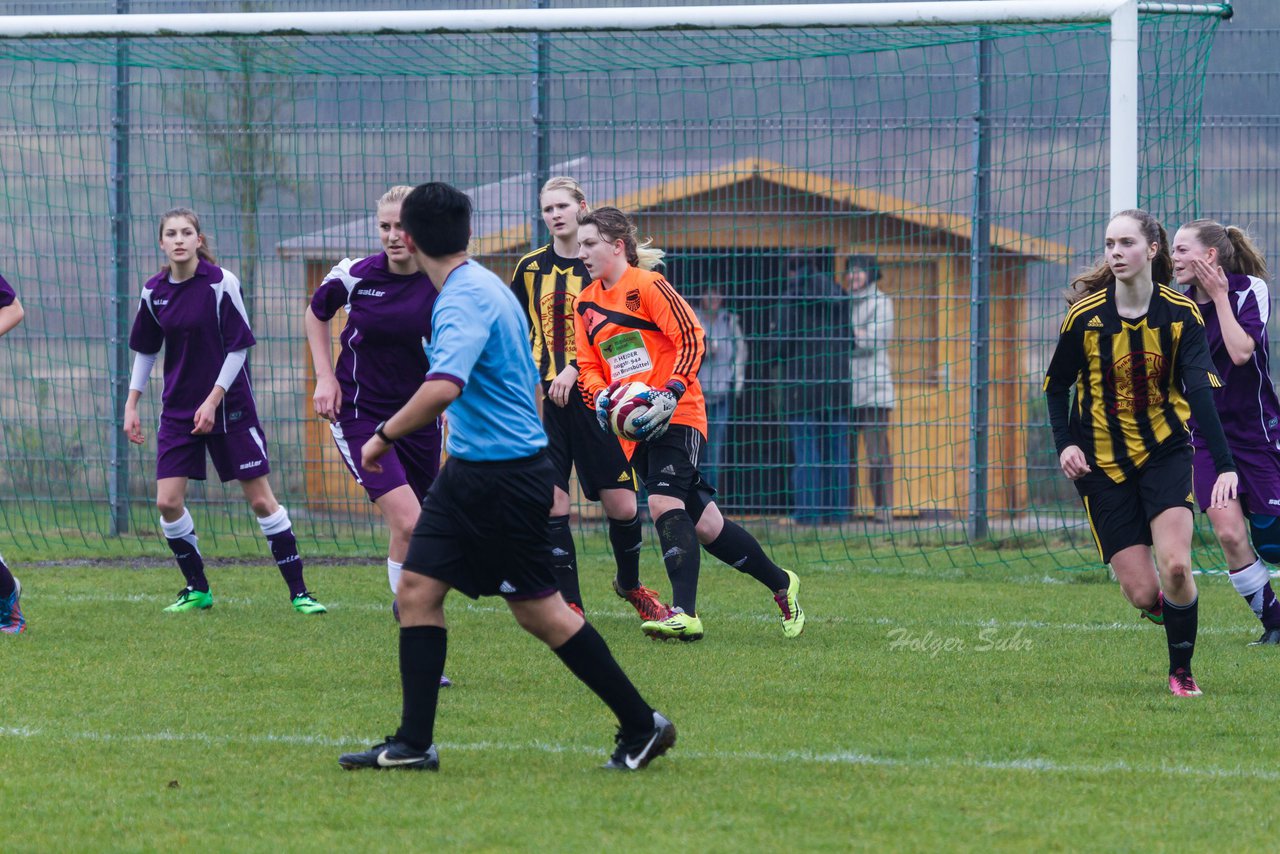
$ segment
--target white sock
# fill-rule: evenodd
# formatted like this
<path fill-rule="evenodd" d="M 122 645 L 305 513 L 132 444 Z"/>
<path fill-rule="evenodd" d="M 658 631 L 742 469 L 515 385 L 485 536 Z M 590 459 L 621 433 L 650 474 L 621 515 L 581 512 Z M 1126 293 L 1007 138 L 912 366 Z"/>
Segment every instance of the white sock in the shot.
<path fill-rule="evenodd" d="M 286 531 L 292 526 L 286 508 L 281 505 L 276 512 L 265 517 L 258 518 L 258 522 L 265 536 L 269 537 Z"/>
<path fill-rule="evenodd" d="M 180 539 L 190 544 L 199 555 L 198 539 L 194 533 L 194 522 L 185 506 L 183 513 L 179 519 L 172 522 L 168 522 L 161 518 L 160 523 L 164 536 L 168 539 Z"/>
<path fill-rule="evenodd" d="M 388 558 L 387 561 L 387 575 L 393 595 L 397 592 L 399 582 L 402 572 L 403 562 L 398 562 Z"/>

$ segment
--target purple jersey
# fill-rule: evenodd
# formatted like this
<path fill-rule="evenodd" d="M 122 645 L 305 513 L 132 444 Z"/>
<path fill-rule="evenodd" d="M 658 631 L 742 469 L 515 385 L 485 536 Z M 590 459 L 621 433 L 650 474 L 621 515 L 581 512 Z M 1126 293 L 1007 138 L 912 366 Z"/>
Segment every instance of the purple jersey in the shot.
<path fill-rule="evenodd" d="M 1221 323 L 1214 303 L 1198 304 L 1204 320 L 1207 341 L 1215 366 L 1224 384 L 1213 391 L 1215 404 L 1228 442 L 1234 453 L 1250 448 L 1268 448 L 1280 450 L 1280 401 L 1275 393 L 1269 371 L 1267 326 L 1270 310 L 1269 288 L 1260 278 L 1237 274 L 1228 274 L 1228 295 L 1235 317 L 1243 329 L 1254 341 L 1254 353 L 1242 366 L 1233 364 L 1223 338 Z M 1192 442 L 1197 449 L 1205 447 L 1205 442 L 1193 419 L 1188 423 L 1192 430 Z"/>
<path fill-rule="evenodd" d="M 161 427 L 188 433 L 194 428 L 194 414 L 215 386 L 227 352 L 245 349 L 255 344 L 240 291 L 240 282 L 231 272 L 201 259 L 193 277 L 180 283 L 171 282 L 166 271 L 147 280 L 129 340 L 130 349 L 143 354 L 155 354 L 164 349 L 164 384 Z M 215 417 L 212 433 L 236 432 L 258 425 L 247 362 L 231 384 Z"/>
<path fill-rule="evenodd" d="M 438 291 L 424 273 L 402 275 L 390 272 L 385 252 L 353 262 L 346 260 L 332 270 L 312 296 L 311 309 L 316 317 L 327 322 L 344 305 L 349 317 L 340 337 L 342 348 L 334 371 L 343 395 L 339 421 L 347 422 L 359 419 L 385 420 L 398 411 L 420 387 L 429 367 L 423 344 L 430 341 L 432 313 Z"/>
<path fill-rule="evenodd" d="M 0 307 L 6 307 L 13 304 L 16 299 L 16 293 L 10 284 L 0 275 Z"/>

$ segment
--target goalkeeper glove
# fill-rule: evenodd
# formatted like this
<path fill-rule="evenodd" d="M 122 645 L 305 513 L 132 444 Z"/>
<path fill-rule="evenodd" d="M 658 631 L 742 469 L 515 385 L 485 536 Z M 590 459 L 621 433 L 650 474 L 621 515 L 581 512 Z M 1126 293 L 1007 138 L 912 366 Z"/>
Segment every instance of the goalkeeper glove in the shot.
<path fill-rule="evenodd" d="M 659 438 L 668 430 L 670 420 L 676 409 L 679 400 L 685 391 L 685 386 L 677 380 L 670 380 L 664 389 L 652 389 L 637 396 L 637 399 L 646 401 L 649 405 L 649 410 L 634 420 L 633 427 L 638 438 L 643 441 Z"/>
<path fill-rule="evenodd" d="M 611 432 L 609 417 L 609 411 L 611 403 L 611 396 L 621 385 L 620 381 L 615 381 L 598 393 L 595 399 L 595 410 L 597 421 L 601 429 L 606 432 Z"/>

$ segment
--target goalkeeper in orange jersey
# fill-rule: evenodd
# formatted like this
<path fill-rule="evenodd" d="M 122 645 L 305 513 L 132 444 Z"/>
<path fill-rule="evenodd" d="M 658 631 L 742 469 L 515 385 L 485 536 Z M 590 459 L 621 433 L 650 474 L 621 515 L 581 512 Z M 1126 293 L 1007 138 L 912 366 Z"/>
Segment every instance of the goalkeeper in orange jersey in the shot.
<path fill-rule="evenodd" d="M 575 333 L 579 371 L 578 383 L 588 405 L 593 406 L 602 429 L 608 430 L 609 392 L 624 382 L 640 381 L 652 387 L 641 395 L 651 407 L 633 423 L 640 442 L 619 440 L 648 493 L 648 505 L 657 530 L 672 591 L 672 607 L 665 619 L 644 621 L 641 629 L 653 639 L 701 640 L 705 629 L 695 607 L 700 564 L 699 542 L 713 556 L 767 586 L 781 611 L 783 634 L 790 639 L 802 634 L 805 618 L 797 600 L 799 577 L 772 562 L 754 537 L 721 514 L 714 500 L 716 490 L 701 478 L 698 467 L 706 447 L 707 424 L 704 401 L 697 375 L 704 353 L 704 333 L 692 309 L 661 274 L 653 271 L 664 253 L 636 242 L 636 228 L 618 208 L 604 207 L 578 215 L 578 253 L 593 281 L 580 292 L 575 308 Z"/>

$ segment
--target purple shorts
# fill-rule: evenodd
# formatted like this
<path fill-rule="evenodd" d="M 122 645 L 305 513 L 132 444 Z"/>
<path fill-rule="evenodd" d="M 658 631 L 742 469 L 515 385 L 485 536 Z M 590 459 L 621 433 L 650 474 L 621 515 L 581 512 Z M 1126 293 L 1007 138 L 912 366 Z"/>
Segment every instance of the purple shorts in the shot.
<path fill-rule="evenodd" d="M 206 449 L 222 482 L 233 480 L 249 480 L 268 474 L 270 470 L 264 435 L 257 425 L 230 433 L 195 435 L 166 429 L 162 425 L 157 435 L 157 479 L 184 477 L 197 480 L 206 480 L 205 453 Z"/>
<path fill-rule="evenodd" d="M 1253 448 L 1232 446 L 1231 451 L 1236 463 L 1239 482 L 1239 496 L 1246 514 L 1253 513 L 1269 516 L 1280 516 L 1280 451 L 1267 448 Z M 1193 462 L 1193 485 L 1196 502 L 1202 512 L 1209 505 L 1213 486 L 1217 476 L 1209 449 L 1196 447 Z"/>
<path fill-rule="evenodd" d="M 424 428 L 397 440 L 394 446 L 379 460 L 383 470 L 379 473 L 367 472 L 360 463 L 363 446 L 373 435 L 379 421 L 356 419 L 330 424 L 335 443 L 346 465 L 372 501 L 401 486 L 409 485 L 419 501 L 423 499 L 438 475 L 441 447 L 441 435 L 437 425 Z"/>

